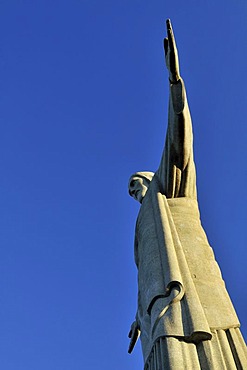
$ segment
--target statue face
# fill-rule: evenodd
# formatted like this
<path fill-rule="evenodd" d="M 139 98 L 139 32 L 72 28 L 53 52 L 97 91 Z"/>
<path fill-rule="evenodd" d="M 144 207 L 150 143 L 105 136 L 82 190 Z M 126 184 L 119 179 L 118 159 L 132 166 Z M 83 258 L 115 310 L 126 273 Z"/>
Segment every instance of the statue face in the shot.
<path fill-rule="evenodd" d="M 142 201 L 148 189 L 148 185 L 149 185 L 148 181 L 143 178 L 139 177 L 133 177 L 129 184 L 129 192 L 132 197 L 139 202 L 142 203 Z"/>

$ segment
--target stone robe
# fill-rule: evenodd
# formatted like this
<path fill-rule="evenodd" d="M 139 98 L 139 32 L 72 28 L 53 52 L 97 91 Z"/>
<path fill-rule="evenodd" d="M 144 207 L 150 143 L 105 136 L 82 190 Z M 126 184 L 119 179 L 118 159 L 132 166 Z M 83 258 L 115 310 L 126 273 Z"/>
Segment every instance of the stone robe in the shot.
<path fill-rule="evenodd" d="M 136 319 L 140 326 L 142 347 L 145 365 L 146 369 L 178 369 L 178 363 L 174 368 L 166 362 L 162 366 L 160 360 L 155 360 L 155 353 L 167 345 L 169 351 L 168 339 L 187 346 L 188 352 L 200 343 L 210 342 L 220 329 L 224 331 L 239 327 L 239 322 L 224 284 L 220 270 L 201 224 L 197 201 L 195 168 L 193 156 L 193 140 L 191 120 L 183 81 L 181 79 L 178 83 L 170 86 L 169 118 L 165 146 L 160 165 L 151 182 L 142 203 L 136 224 L 135 245 L 135 259 L 138 270 L 138 309 Z M 202 369 L 195 366 L 195 361 L 202 364 L 197 352 L 197 359 L 192 361 L 194 369 Z M 183 369 L 193 368 L 183 362 Z M 219 368 L 225 369 L 220 361 Z M 209 367 L 201 367 L 207 369 L 217 367 Z M 160 344 L 163 339 L 164 343 Z"/>

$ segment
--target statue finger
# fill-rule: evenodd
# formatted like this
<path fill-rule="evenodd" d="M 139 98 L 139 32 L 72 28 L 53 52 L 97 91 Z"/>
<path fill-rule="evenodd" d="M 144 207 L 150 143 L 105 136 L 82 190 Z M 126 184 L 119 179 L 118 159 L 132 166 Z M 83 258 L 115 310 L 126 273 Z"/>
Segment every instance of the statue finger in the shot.
<path fill-rule="evenodd" d="M 138 332 L 135 331 L 133 334 L 132 338 L 131 338 L 129 346 L 128 353 L 131 353 L 133 349 L 134 348 L 136 343 L 139 336 Z"/>
<path fill-rule="evenodd" d="M 174 35 L 170 19 L 169 18 L 166 22 L 167 26 L 167 35 L 170 49 L 173 50 L 177 49 L 176 48 L 176 44 Z"/>
<path fill-rule="evenodd" d="M 165 55 L 167 55 L 168 49 L 168 38 L 165 38 L 164 41 L 164 45 Z"/>
<path fill-rule="evenodd" d="M 132 339 L 129 345 L 128 351 L 129 355 L 132 351 L 134 347 L 135 343 L 133 343 Z"/>

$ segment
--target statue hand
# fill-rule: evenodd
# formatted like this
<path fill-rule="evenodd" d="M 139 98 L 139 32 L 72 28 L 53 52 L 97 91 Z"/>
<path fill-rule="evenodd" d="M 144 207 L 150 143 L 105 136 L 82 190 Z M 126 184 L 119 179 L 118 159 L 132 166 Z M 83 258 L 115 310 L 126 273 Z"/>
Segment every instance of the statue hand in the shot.
<path fill-rule="evenodd" d="M 172 28 L 171 22 L 169 19 L 166 21 L 167 29 L 167 38 L 164 39 L 164 45 L 166 64 L 167 68 L 169 72 L 169 78 L 171 83 L 176 83 L 180 78 L 179 68 L 179 64 L 178 53 L 174 36 Z"/>
<path fill-rule="evenodd" d="M 138 325 L 137 321 L 136 321 L 132 323 L 130 331 L 128 335 L 129 339 L 130 337 L 130 342 L 129 346 L 128 353 L 131 353 L 139 337 L 140 333 L 139 325 Z"/>

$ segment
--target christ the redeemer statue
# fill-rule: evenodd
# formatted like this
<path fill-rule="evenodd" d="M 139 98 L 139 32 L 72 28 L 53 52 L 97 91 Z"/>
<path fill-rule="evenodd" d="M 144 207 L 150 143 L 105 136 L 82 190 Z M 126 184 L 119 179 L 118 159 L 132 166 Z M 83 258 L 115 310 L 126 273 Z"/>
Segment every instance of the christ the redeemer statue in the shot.
<path fill-rule="evenodd" d="M 191 119 L 183 80 L 180 75 L 178 55 L 170 20 L 167 20 L 167 37 L 164 41 L 166 63 L 169 74 L 170 90 L 168 125 L 165 144 L 159 168 L 156 172 L 138 172 L 131 176 L 129 183 L 129 194 L 142 204 L 136 223 L 135 240 L 135 260 L 138 270 L 138 307 L 135 320 L 131 327 L 129 352 L 131 352 L 139 336 L 141 340 L 145 370 L 200 370 L 222 370 L 247 369 L 247 356 L 246 347 L 239 328 L 240 324 L 226 289 L 220 270 L 201 224 L 197 200 L 195 166 L 193 156 L 193 140 Z"/>

